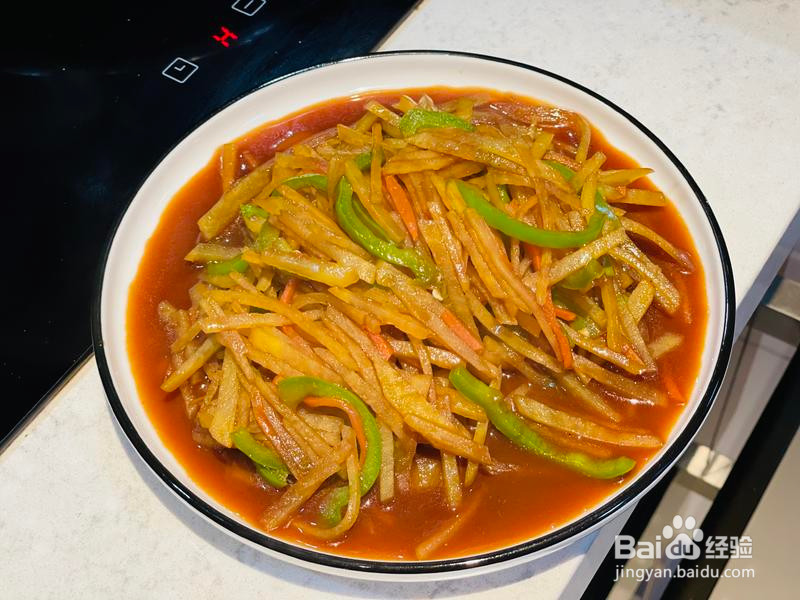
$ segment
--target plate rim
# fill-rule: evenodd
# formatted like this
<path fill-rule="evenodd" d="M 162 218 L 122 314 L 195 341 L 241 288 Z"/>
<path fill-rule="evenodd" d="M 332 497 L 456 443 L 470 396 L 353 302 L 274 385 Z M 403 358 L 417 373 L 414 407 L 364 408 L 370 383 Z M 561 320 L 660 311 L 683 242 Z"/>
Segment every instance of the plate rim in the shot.
<path fill-rule="evenodd" d="M 624 109 L 593 90 L 561 75 L 536 66 L 496 56 L 459 51 L 410 49 L 378 52 L 321 63 L 286 74 L 248 89 L 203 118 L 170 146 L 141 179 L 109 233 L 95 278 L 95 291 L 91 314 L 92 340 L 102 383 L 112 412 L 124 434 L 142 459 L 162 482 L 193 509 L 217 525 L 250 543 L 306 563 L 351 573 L 400 575 L 448 573 L 471 570 L 507 562 L 547 550 L 554 550 L 566 542 L 591 531 L 651 488 L 681 456 L 702 425 L 719 391 L 729 361 L 733 343 L 736 304 L 731 260 L 720 227 L 705 196 L 688 170 L 669 148 L 647 127 Z M 110 252 L 120 225 L 141 187 L 169 154 L 201 125 L 246 96 L 294 76 L 341 63 L 352 63 L 384 56 L 453 56 L 493 62 L 532 71 L 573 87 L 607 106 L 622 116 L 658 147 L 678 171 L 698 201 L 713 235 L 722 271 L 724 308 L 722 316 L 722 336 L 720 348 L 708 385 L 693 414 L 681 432 L 658 460 L 651 464 L 643 474 L 615 497 L 607 500 L 577 520 L 544 535 L 503 548 L 469 556 L 427 561 L 386 561 L 336 555 L 299 546 L 268 535 L 234 520 L 213 507 L 182 483 L 155 457 L 130 420 L 114 385 L 104 350 L 101 311 L 104 277 Z"/>

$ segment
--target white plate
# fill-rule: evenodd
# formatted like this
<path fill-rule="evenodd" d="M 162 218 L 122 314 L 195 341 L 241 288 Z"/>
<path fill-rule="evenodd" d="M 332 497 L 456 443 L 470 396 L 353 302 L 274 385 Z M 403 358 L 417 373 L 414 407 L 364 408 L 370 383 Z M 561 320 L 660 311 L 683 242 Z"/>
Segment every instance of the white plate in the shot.
<path fill-rule="evenodd" d="M 104 263 L 93 319 L 93 333 L 98 363 L 109 402 L 122 428 L 143 459 L 174 493 L 214 524 L 271 555 L 318 570 L 352 576 L 387 580 L 440 579 L 478 574 L 510 566 L 547 554 L 589 533 L 648 490 L 680 456 L 704 421 L 722 380 L 732 346 L 734 300 L 731 267 L 724 241 L 710 208 L 693 179 L 669 150 L 638 121 L 599 95 L 561 77 L 529 66 L 476 55 L 426 51 L 377 54 L 319 66 L 270 82 L 227 106 L 179 142 L 148 176 L 126 210 L 112 238 Z M 370 561 L 315 551 L 265 535 L 208 495 L 191 478 L 163 444 L 140 403 L 126 348 L 126 311 L 129 290 L 147 243 L 169 201 L 193 175 L 202 169 L 219 146 L 261 125 L 318 102 L 372 91 L 440 86 L 457 87 L 482 87 L 529 96 L 585 115 L 605 136 L 610 144 L 656 171 L 651 180 L 675 203 L 690 231 L 704 266 L 709 314 L 701 366 L 693 393 L 665 445 L 642 471 L 590 511 L 548 533 L 524 543 L 472 557 L 431 561 Z"/>

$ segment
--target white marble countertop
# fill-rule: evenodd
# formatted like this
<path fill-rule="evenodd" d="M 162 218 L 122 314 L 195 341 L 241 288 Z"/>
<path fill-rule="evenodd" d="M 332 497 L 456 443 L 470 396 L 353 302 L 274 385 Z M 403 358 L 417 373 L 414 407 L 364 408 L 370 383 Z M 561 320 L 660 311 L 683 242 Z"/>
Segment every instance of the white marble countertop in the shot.
<path fill-rule="evenodd" d="M 511 58 L 557 72 L 599 92 L 640 119 L 671 148 L 693 174 L 714 209 L 729 245 L 736 281 L 738 329 L 742 328 L 800 234 L 800 176 L 797 169 L 800 122 L 795 109 L 800 98 L 800 3 L 688 1 L 589 3 L 576 1 L 472 0 L 425 0 L 383 44 L 382 49 L 430 48 L 470 51 Z M 550 557 L 491 576 L 432 584 L 388 584 L 359 582 L 317 574 L 266 558 L 208 525 L 165 489 L 130 447 L 114 423 L 92 359 L 0 456 L 0 532 L 5 556 L 0 565 L 1 596 L 21 598 L 114 596 L 128 598 L 307 597 L 409 597 L 578 598 L 627 516 L 623 515 L 593 535 Z"/>

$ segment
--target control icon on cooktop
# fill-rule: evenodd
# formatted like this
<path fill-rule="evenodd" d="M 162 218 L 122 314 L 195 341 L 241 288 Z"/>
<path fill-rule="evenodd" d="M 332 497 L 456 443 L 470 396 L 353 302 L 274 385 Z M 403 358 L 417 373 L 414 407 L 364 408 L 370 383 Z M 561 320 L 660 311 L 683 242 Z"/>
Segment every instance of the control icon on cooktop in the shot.
<path fill-rule="evenodd" d="M 183 58 L 177 57 L 161 72 L 166 77 L 178 83 L 185 83 L 189 78 L 199 67 L 194 63 Z"/>
<path fill-rule="evenodd" d="M 248 16 L 253 16 L 266 4 L 266 0 L 236 0 L 230 8 Z"/>

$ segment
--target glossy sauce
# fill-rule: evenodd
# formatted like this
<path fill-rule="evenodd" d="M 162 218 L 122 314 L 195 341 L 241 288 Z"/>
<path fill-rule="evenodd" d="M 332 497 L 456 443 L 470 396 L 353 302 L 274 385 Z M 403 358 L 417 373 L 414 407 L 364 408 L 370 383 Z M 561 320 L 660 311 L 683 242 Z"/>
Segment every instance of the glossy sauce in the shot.
<path fill-rule="evenodd" d="M 167 394 L 159 387 L 169 366 L 169 343 L 158 317 L 157 306 L 164 298 L 180 309 L 190 307 L 187 291 L 197 280 L 197 270 L 182 259 L 198 240 L 197 220 L 221 195 L 218 154 L 173 197 L 148 244 L 129 294 L 128 315 L 128 350 L 141 401 L 163 441 L 200 487 L 253 525 L 279 493 L 261 486 L 247 463 L 230 451 L 214 451 L 198 446 L 191 437 L 191 425 L 178 392 Z M 516 466 L 512 471 L 491 476 L 481 473 L 465 496 L 465 504 L 478 490 L 482 495 L 481 508 L 448 544 L 439 549 L 431 558 L 443 558 L 482 552 L 517 543 L 551 530 L 590 510 L 634 475 L 634 471 L 621 481 L 603 481 L 581 476 L 517 449 L 495 431 L 487 441 L 493 459 Z M 364 499 L 358 521 L 343 539 L 329 544 L 305 537 L 289 525 L 271 535 L 345 555 L 381 559 L 414 559 L 414 547 L 453 516 L 444 506 L 441 492 L 399 494 L 385 507 L 377 501 L 377 484 Z M 663 330 L 675 331 L 685 336 L 683 348 L 660 359 L 659 366 L 667 366 L 684 397 L 688 398 L 697 375 L 706 329 L 707 312 L 702 267 L 686 228 L 674 208 L 641 208 L 623 205 L 635 217 L 689 253 L 696 269 L 690 274 L 667 273 L 688 300 L 673 317 L 650 309 L 645 317 L 653 339 Z M 240 151 L 248 150 L 260 163 L 315 133 L 340 123 L 351 124 L 362 114 L 365 101 L 373 97 L 387 104 L 400 96 L 395 92 L 333 101 L 310 107 L 276 123 L 265 125 L 238 139 Z M 674 403 L 664 408 L 634 405 L 617 399 L 613 405 L 623 414 L 623 425 L 649 429 L 665 440 L 683 406 Z M 591 151 L 602 150 L 608 157 L 603 169 L 634 167 L 635 162 L 609 145 L 598 131 L 593 130 Z M 424 90 L 438 102 L 464 94 L 487 93 L 492 99 L 536 104 L 534 100 L 485 90 Z M 635 459 L 640 470 L 656 452 L 626 448 L 613 451 Z M 414 98 L 423 90 L 404 90 Z M 662 257 L 657 248 L 650 257 Z M 667 258 L 658 264 L 668 267 Z M 641 187 L 653 187 L 645 180 Z"/>

